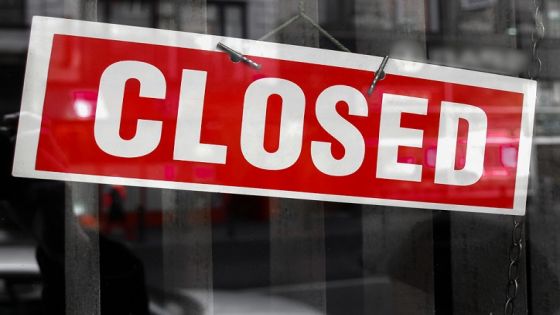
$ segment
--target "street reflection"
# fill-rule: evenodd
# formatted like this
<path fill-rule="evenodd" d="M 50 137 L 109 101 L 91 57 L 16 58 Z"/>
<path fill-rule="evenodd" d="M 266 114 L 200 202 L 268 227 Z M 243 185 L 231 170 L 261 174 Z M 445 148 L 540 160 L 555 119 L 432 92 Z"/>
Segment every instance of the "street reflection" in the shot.
<path fill-rule="evenodd" d="M 511 232 L 509 217 L 346 204 L 310 202 L 224 194 L 200 195 L 146 188 L 82 184 L 13 178 L 11 173 L 15 134 L 19 115 L 31 16 L 37 15 L 76 18 L 85 16 L 80 2 L 57 0 L 26 1 L 8 0 L 0 3 L 0 314 L 72 314 L 69 304 L 83 307 L 77 313 L 178 315 L 183 314 L 296 314 L 300 315 L 431 314 L 502 314 Z M 560 79 L 554 63 L 560 31 L 560 4 L 549 0 L 538 15 L 531 1 L 423 1 L 354 0 L 350 1 L 306 1 L 309 15 L 347 47 L 360 54 L 391 56 L 390 65 L 410 75 L 422 75 L 425 62 L 515 76 L 524 75 L 535 55 L 541 55 L 542 73 L 539 82 L 536 134 L 528 212 L 529 220 L 522 268 L 524 272 L 516 305 L 520 313 L 555 314 L 560 310 L 559 234 L 560 176 Z M 199 32 L 251 39 L 259 38 L 297 13 L 297 1 L 150 1 L 124 0 L 120 1 L 96 1 L 98 21 L 182 31 L 199 20 Z M 444 193 L 467 204 L 497 200 L 513 194 L 519 147 L 511 139 L 520 132 L 497 128 L 487 135 L 489 156 L 485 163 L 485 183 L 466 196 L 461 190 L 448 189 Z M 96 109 L 96 80 L 91 87 L 53 94 L 53 116 L 71 125 L 88 125 Z M 45 121 L 46 131 L 58 130 L 58 136 L 45 135 L 45 158 L 58 169 L 68 169 L 68 159 L 52 157 L 63 151 L 59 144 L 80 145 L 84 137 Z M 55 82 L 74 82 L 92 76 L 87 64 L 69 50 L 52 64 Z M 437 156 L 436 136 L 427 136 L 421 148 L 400 148 L 398 162 L 421 165 L 430 175 L 435 172 Z M 271 36 L 270 41 L 335 48 L 330 41 L 320 37 L 303 24 L 291 25 L 284 34 Z M 441 194 L 431 184 L 424 186 L 403 184 L 397 189 L 379 184 L 378 190 L 409 201 L 419 197 L 429 200 Z M 138 177 L 154 172 L 169 181 L 180 175 L 180 169 L 159 159 L 149 168 L 141 169 Z M 247 75 L 241 70 L 214 85 L 218 95 L 225 93 L 232 82 L 253 81 L 265 77 L 262 73 Z M 164 63 L 170 83 L 179 81 L 176 49 L 153 58 Z M 451 93 L 445 84 L 433 91 L 399 83 L 395 89 L 405 89 L 418 97 Z M 215 167 L 193 168 L 192 178 L 209 182 L 218 175 Z M 490 112 L 500 124 L 512 116 L 510 106 L 497 106 Z M 410 116 L 402 121 L 411 128 L 431 128 L 434 122 Z M 176 112 L 169 106 L 147 113 L 172 122 Z M 456 169 L 465 165 L 465 141 L 457 141 Z M 355 82 L 355 76 L 315 76 L 312 81 L 339 79 Z M 546 34 L 533 34 L 535 18 L 546 24 Z M 364 137 L 367 151 L 378 146 L 375 137 Z M 266 65 L 272 76 L 284 70 L 275 63 Z M 233 65 L 226 59 L 208 66 L 220 69 Z M 131 167 L 125 163 L 114 166 L 116 173 Z M 288 180 L 298 182 L 307 174 L 297 173 Z M 90 155 L 80 152 L 74 167 Z M 97 59 L 119 50 L 101 50 Z M 205 10 L 194 11 L 192 3 L 203 4 Z M 122 133 L 132 137 L 135 129 L 126 127 Z M 361 188 L 352 181 L 346 188 L 353 191 Z M 165 193 L 178 197 L 165 204 Z M 542 46 L 531 41 L 546 35 Z M 369 83 L 372 73 L 364 73 L 364 84 Z M 98 110 L 98 118 L 105 119 L 108 113 Z M 66 111 L 61 111 L 61 99 L 67 101 Z M 390 75 L 378 88 L 390 85 Z M 131 82 L 131 88 L 137 95 L 138 84 Z M 222 130 L 214 124 L 207 132 Z M 90 172 L 97 165 L 82 165 Z M 219 110 L 226 122 L 232 119 Z M 252 46 L 235 48 L 247 52 Z M 341 156 L 341 146 L 332 149 Z M 313 76 L 302 72 L 302 79 Z M 321 181 L 311 183 L 320 188 Z"/>

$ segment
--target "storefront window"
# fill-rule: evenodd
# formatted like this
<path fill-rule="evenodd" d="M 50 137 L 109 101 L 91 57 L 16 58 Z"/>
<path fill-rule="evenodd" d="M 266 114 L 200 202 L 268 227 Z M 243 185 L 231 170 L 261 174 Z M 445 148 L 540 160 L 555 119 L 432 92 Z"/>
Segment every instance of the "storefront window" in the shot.
<path fill-rule="evenodd" d="M 486 0 L 349 0 L 274 0 L 184 0 L 97 0 L 0 1 L 0 162 L 3 187 L 0 196 L 0 314 L 330 314 L 555 314 L 560 311 L 560 268 L 557 263 L 560 240 L 557 233 L 560 172 L 560 70 L 555 60 L 560 32 L 560 5 L 554 1 Z M 536 80 L 538 86 L 526 217 L 504 215 L 370 205 L 130 186 L 18 178 L 11 176 L 32 15 L 85 20 L 265 41 L 399 59 Z M 517 148 L 502 140 L 515 131 L 506 130 L 492 136 L 495 155 L 485 161 L 497 182 L 475 198 L 484 200 L 500 197 L 507 188 L 499 183 L 511 177 L 518 160 Z M 96 90 L 76 88 L 71 95 L 74 103 L 73 123 L 80 124 L 94 111 L 98 97 Z M 69 69 L 56 78 L 57 82 L 70 82 L 92 69 L 70 53 L 59 61 L 59 69 Z M 424 155 L 423 166 L 434 169 L 436 157 L 435 147 Z M 215 176 L 213 168 L 197 168 L 193 177 L 204 178 Z M 79 145 L 81 137 L 66 130 L 57 130 Z M 49 149 L 58 151 L 59 139 L 52 139 Z M 158 56 L 175 62 L 177 55 Z M 157 165 L 170 175 L 174 168 Z M 410 189 L 404 189 L 399 194 L 418 194 Z M 242 73 L 228 80 L 244 79 Z"/>

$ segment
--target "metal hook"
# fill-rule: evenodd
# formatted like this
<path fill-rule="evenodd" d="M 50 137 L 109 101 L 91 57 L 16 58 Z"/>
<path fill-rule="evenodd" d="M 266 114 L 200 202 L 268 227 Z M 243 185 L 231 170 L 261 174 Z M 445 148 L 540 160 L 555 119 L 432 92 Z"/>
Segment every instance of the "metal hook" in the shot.
<path fill-rule="evenodd" d="M 243 54 L 234 50 L 220 42 L 217 45 L 218 48 L 228 54 L 231 60 L 232 61 L 236 63 L 241 61 L 247 64 L 258 71 L 261 67 L 261 65 L 243 55 Z"/>
<path fill-rule="evenodd" d="M 385 56 L 382 61 L 379 67 L 379 68 L 376 72 L 373 81 L 368 90 L 368 95 L 372 94 L 374 89 L 378 82 L 379 81 L 384 79 L 385 78 L 385 74 L 384 69 L 389 59 L 389 56 Z"/>

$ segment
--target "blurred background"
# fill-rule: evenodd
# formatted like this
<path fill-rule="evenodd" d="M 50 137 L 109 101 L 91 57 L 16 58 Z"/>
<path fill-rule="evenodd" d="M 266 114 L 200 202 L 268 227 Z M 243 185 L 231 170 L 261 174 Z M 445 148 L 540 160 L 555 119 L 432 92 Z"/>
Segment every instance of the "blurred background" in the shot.
<path fill-rule="evenodd" d="M 48 309 L 62 309 L 68 314 L 381 314 L 502 314 L 505 308 L 513 228 L 512 218 L 507 216 L 410 209 L 115 186 L 22 180 L 10 178 L 13 138 L 21 98 L 31 18 L 35 15 L 59 17 L 258 39 L 298 13 L 298 0 L 97 0 L 0 0 L 0 105 L 2 148 L 0 152 L 3 183 L 0 216 L 0 314 L 43 314 Z M 305 0 L 304 11 L 352 52 L 411 60 L 539 80 L 528 208 L 523 233 L 525 241 L 519 266 L 519 287 L 514 304 L 516 313 L 560 314 L 560 233 L 559 189 L 560 175 L 560 63 L 553 61 L 560 56 L 560 3 L 552 0 Z M 328 49 L 338 49 L 312 26 L 300 20 L 266 39 L 270 41 Z M 496 166 L 515 166 L 516 153 L 504 144 Z M 77 115 L 95 97 L 80 94 Z M 44 306 L 48 297 L 60 304 Z M 513 175 L 496 172 L 497 180 Z"/>

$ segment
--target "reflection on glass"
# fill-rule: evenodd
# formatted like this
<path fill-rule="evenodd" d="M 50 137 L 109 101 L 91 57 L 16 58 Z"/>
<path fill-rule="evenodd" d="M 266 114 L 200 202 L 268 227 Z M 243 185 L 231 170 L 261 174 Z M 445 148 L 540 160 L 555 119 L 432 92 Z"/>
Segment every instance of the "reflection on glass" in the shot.
<path fill-rule="evenodd" d="M 69 1 L 0 1 L 0 166 L 2 171 L 0 195 L 0 314 L 35 314 L 56 309 L 49 314 L 64 314 L 67 303 L 61 290 L 93 300 L 65 282 L 71 278 L 83 286 L 94 287 L 84 278 L 75 279 L 80 265 L 90 262 L 100 268 L 102 314 L 371 314 L 477 314 L 502 312 L 511 228 L 508 217 L 459 213 L 450 214 L 418 210 L 331 203 L 318 203 L 224 194 L 212 194 L 194 198 L 193 194 L 142 188 L 105 185 L 87 189 L 97 189 L 95 202 L 71 198 L 64 183 L 14 179 L 11 174 L 14 139 L 23 82 L 30 15 L 81 17 L 80 6 Z M 530 1 L 418 1 L 356 0 L 348 2 L 312 1 L 322 13 L 318 22 L 354 52 L 418 61 L 393 64 L 411 75 L 422 73 L 425 62 L 517 76 L 526 72 L 531 55 L 530 39 L 535 11 Z M 549 0 L 541 11 L 546 28 L 544 45 L 539 46 L 544 68 L 539 85 L 532 195 L 529 210 L 529 238 L 520 295 L 516 301 L 521 314 L 526 307 L 534 314 L 553 314 L 559 310 L 558 226 L 560 137 L 560 79 L 555 66 L 555 38 L 560 37 L 560 6 Z M 55 84 L 88 84 L 50 94 L 44 131 L 50 134 L 41 144 L 47 165 L 87 173 L 99 166 L 89 160 L 93 152 L 66 155 L 65 148 L 85 143 L 84 134 L 70 132 L 70 125 L 92 126 L 97 104 L 97 85 L 94 62 L 75 58 L 78 49 L 96 49 L 94 39 L 82 46 L 67 38 L 58 48 L 66 51 L 51 67 Z M 487 136 L 489 156 L 483 166 L 488 179 L 467 195 L 448 188 L 444 194 L 462 202 L 497 202 L 513 193 L 519 144 L 507 140 L 519 130 L 502 130 L 499 125 L 519 117 L 507 104 L 515 98 L 505 93 L 501 104 L 487 104 L 481 99 L 474 100 L 489 109 L 489 122 L 497 126 Z M 217 35 L 258 38 L 298 11 L 296 1 L 209 1 L 205 2 L 207 32 Z M 180 30 L 191 21 L 182 1 L 162 0 L 158 1 L 99 1 L 99 19 L 106 22 Z M 425 115 L 402 115 L 402 128 L 421 129 L 426 133 L 420 148 L 398 149 L 397 163 L 418 165 L 430 177 L 437 171 L 437 137 L 438 116 L 429 110 L 439 103 L 432 100 Z M 131 172 L 138 177 L 156 174 L 164 180 L 185 177 L 208 183 L 220 176 L 219 168 L 211 165 L 184 170 L 156 155 L 148 168 L 136 168 L 130 163 L 114 164 L 106 171 L 108 175 Z M 208 87 L 217 91 L 216 95 L 232 94 L 231 83 L 244 87 L 259 78 L 281 76 L 285 68 L 261 59 L 267 70 L 256 75 L 225 59 L 197 65 L 233 74 L 226 78 L 208 78 Z M 405 89 L 416 98 L 469 97 L 470 87 L 458 88 L 437 82 L 428 89 L 424 80 L 398 85 L 390 75 L 379 87 L 377 98 L 384 92 L 398 94 Z M 146 117 L 160 117 L 170 134 L 174 134 L 177 95 L 169 95 L 169 100 L 137 102 L 138 82 L 128 82 L 124 103 L 144 106 Z M 361 75 L 366 89 L 372 74 L 335 70 L 315 76 L 312 65 L 291 64 L 303 70 L 292 80 L 309 79 L 317 84 L 310 104 L 332 81 L 353 85 Z M 380 182 L 377 189 L 383 194 L 399 198 L 432 200 L 441 190 L 434 182 L 395 187 Z M 166 75 L 167 84 L 180 85 L 181 70 L 191 65 L 187 53 L 164 52 L 150 57 Z M 238 116 L 229 96 L 220 101 L 227 105 L 204 112 L 220 121 L 204 130 L 211 137 L 227 127 L 228 120 Z M 455 169 L 465 167 L 468 123 L 461 122 L 457 131 Z M 348 117 L 353 123 L 368 126 L 363 137 L 367 152 L 376 152 L 378 127 L 359 117 Z M 86 255 L 64 274 L 64 254 L 84 252 L 67 249 L 72 244 L 96 253 L 99 264 Z M 118 44 L 97 51 L 96 62 L 123 52 L 123 46 Z M 275 130 L 279 126 L 280 98 L 267 99 Z M 126 138 L 134 136 L 137 117 L 126 117 L 121 131 Z M 353 194 L 364 188 L 351 179 L 340 185 Z M 308 172 L 292 172 L 289 182 L 304 183 Z M 332 146 L 333 156 L 343 156 L 344 149 L 337 142 Z M 289 29 L 291 35 L 304 42 L 300 27 Z M 234 181 L 248 175 L 242 170 L 226 177 Z M 314 140 L 332 141 L 329 135 L 318 131 Z M 320 180 L 301 186 L 327 189 Z M 98 249 L 88 247 L 100 233 Z M 306 120 L 315 121 L 314 112 L 306 112 Z M 348 107 L 340 103 L 337 110 L 346 114 Z M 161 200 L 173 199 L 169 208 Z M 97 112 L 100 120 L 108 113 Z"/>

